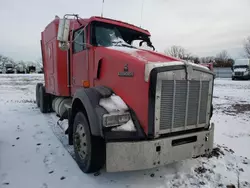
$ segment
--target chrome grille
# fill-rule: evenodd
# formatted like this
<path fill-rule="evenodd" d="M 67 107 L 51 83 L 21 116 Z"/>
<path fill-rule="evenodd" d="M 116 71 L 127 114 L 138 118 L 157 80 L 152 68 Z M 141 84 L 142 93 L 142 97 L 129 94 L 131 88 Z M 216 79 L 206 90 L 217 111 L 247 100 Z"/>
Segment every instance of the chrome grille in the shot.
<path fill-rule="evenodd" d="M 171 132 L 175 130 L 183 130 L 192 128 L 194 125 L 195 127 L 199 124 L 203 124 L 206 123 L 207 109 L 208 101 L 209 85 L 209 81 L 189 80 L 191 81 L 183 80 L 161 80 L 161 89 L 160 112 L 160 130 L 170 130 L 166 132 Z"/>
<path fill-rule="evenodd" d="M 235 75 L 238 76 L 243 76 L 244 74 L 244 72 L 235 72 Z"/>

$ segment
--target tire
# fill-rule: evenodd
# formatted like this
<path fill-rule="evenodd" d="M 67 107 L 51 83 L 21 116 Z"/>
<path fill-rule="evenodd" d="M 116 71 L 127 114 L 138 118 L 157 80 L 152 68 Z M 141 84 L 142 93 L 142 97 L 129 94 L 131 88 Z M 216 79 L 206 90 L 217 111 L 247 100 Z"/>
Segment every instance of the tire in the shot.
<path fill-rule="evenodd" d="M 36 86 L 36 102 L 38 109 L 40 106 L 40 100 L 39 89 L 41 85 L 42 87 L 42 83 L 37 83 Z"/>
<path fill-rule="evenodd" d="M 235 77 L 232 77 L 232 80 L 235 80 Z"/>
<path fill-rule="evenodd" d="M 40 101 L 39 99 L 40 103 L 39 101 L 40 107 L 40 111 L 43 113 L 47 113 L 49 112 L 49 108 L 50 104 L 49 95 L 46 93 L 45 88 L 43 85 L 39 87 L 39 97 Z"/>
<path fill-rule="evenodd" d="M 78 165 L 81 170 L 85 173 L 92 173 L 98 171 L 103 167 L 105 160 L 105 144 L 104 140 L 100 137 L 92 136 L 91 133 L 88 122 L 83 112 L 78 112 L 75 117 L 74 119 L 73 128 L 73 143 L 75 154 L 75 158 Z"/>

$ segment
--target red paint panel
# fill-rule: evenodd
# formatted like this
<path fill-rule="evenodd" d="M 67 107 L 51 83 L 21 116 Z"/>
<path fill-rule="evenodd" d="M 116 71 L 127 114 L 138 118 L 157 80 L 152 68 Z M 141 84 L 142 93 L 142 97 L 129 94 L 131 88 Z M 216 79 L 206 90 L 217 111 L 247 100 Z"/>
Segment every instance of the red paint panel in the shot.
<path fill-rule="evenodd" d="M 174 59 L 160 54 L 142 51 L 127 51 L 123 52 L 119 50 L 115 50 L 99 47 L 95 49 L 95 66 L 94 73 L 96 73 L 98 65 L 100 59 L 102 59 L 101 71 L 100 78 L 95 80 L 94 85 L 102 85 L 107 86 L 113 89 L 113 91 L 123 99 L 127 105 L 131 107 L 135 112 L 140 123 L 144 130 L 147 135 L 148 132 L 148 103 L 149 99 L 148 95 L 149 91 L 149 83 L 144 81 L 144 77 L 145 63 L 148 61 L 154 61 L 158 62 L 162 61 L 167 62 L 174 60 Z M 133 77 L 119 77 L 117 72 L 123 72 L 125 64 L 128 64 L 128 70 L 135 73 Z M 142 60 L 140 55 L 144 55 L 144 60 Z"/>
<path fill-rule="evenodd" d="M 126 104 L 132 108 L 135 112 L 146 134 L 148 130 L 147 124 L 148 125 L 147 115 L 148 111 L 148 84 L 144 80 L 144 64 L 138 61 L 134 61 L 130 58 L 131 59 L 122 59 L 118 56 L 110 56 L 106 53 L 100 49 L 96 49 L 96 59 L 101 59 L 99 58 L 104 57 L 103 61 L 102 61 L 100 78 L 95 81 L 95 86 L 99 85 L 103 85 L 112 88 L 114 92 L 122 98 Z M 119 77 L 117 72 L 123 72 L 125 64 L 128 64 L 129 71 L 134 72 L 134 77 Z"/>
<path fill-rule="evenodd" d="M 69 96 L 69 89 L 67 86 L 67 53 L 66 51 L 62 51 L 59 49 L 57 39 L 56 41 L 58 26 L 58 22 L 59 21 L 55 20 L 52 22 L 46 27 L 44 32 L 42 32 L 42 42 L 44 66 L 45 82 L 46 92 L 56 95 L 61 96 Z"/>

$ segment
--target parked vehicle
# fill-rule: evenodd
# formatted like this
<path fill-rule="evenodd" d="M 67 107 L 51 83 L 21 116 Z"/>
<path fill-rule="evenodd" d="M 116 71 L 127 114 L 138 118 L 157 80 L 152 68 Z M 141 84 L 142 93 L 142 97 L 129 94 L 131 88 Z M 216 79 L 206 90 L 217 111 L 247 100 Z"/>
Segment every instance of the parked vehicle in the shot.
<path fill-rule="evenodd" d="M 14 67 L 15 66 L 11 63 L 6 63 L 4 66 L 4 71 L 6 74 L 13 73 L 15 72 Z"/>
<path fill-rule="evenodd" d="M 107 172 L 128 171 L 151 168 L 186 159 L 210 153 L 213 149 L 214 131 L 214 124 L 210 122 L 213 108 L 212 103 L 215 74 L 206 67 L 180 60 L 155 52 L 150 39 L 150 32 L 125 22 L 101 17 L 91 17 L 87 19 L 81 19 L 76 15 L 72 15 L 77 19 L 68 19 L 69 15 L 65 15 L 63 19 L 56 18 L 46 26 L 45 30 L 41 34 L 41 46 L 44 72 L 45 84 L 37 83 L 36 88 L 36 102 L 42 113 L 55 112 L 61 120 L 68 119 L 68 127 L 65 132 L 68 136 L 69 144 L 74 146 L 75 158 L 78 165 L 83 172 L 88 173 L 97 171 L 105 166 Z M 140 40 L 153 49 L 152 51 L 135 48 L 130 44 L 134 40 Z"/>
<path fill-rule="evenodd" d="M 237 59 L 234 64 L 232 68 L 232 80 L 239 79 L 250 79 L 250 59 Z"/>
<path fill-rule="evenodd" d="M 27 66 L 26 71 L 28 73 L 35 73 L 36 71 L 36 66 L 30 65 L 31 66 Z"/>
<path fill-rule="evenodd" d="M 21 64 L 18 64 L 16 67 L 16 73 L 19 74 L 25 74 L 25 69 L 26 69 L 25 65 Z"/>

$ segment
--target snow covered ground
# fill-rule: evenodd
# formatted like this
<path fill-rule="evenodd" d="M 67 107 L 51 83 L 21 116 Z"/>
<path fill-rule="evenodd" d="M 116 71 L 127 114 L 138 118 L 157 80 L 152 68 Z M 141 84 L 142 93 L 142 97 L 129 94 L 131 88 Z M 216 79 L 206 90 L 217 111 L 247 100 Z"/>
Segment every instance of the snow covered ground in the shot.
<path fill-rule="evenodd" d="M 32 74 L 30 75 L 0 75 L 0 188 L 16 188 L 20 187 L 31 188 L 43 188 L 94 187 L 96 188 L 101 187 L 105 188 L 116 187 L 149 187 L 160 188 L 183 187 L 225 187 L 231 184 L 242 187 L 250 187 L 250 81 L 232 81 L 228 79 L 218 79 L 215 81 L 214 100 L 214 105 L 215 109 L 213 119 L 215 126 L 215 148 L 212 155 L 210 156 L 187 160 L 162 167 L 143 171 L 116 173 L 107 173 L 103 171 L 99 173 L 91 174 L 87 175 L 81 172 L 74 160 L 72 150 L 67 144 L 67 139 L 62 130 L 57 124 L 57 119 L 54 114 L 41 114 L 35 103 L 35 84 L 39 81 L 43 81 L 43 75 Z"/>

